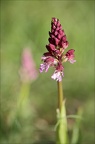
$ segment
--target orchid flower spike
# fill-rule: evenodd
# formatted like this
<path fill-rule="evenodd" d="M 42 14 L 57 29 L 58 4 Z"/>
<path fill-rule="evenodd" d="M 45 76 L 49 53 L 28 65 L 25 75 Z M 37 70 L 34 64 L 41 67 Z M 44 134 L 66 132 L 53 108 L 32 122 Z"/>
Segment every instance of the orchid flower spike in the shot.
<path fill-rule="evenodd" d="M 49 36 L 50 36 L 48 40 L 50 44 L 46 45 L 47 52 L 44 53 L 41 59 L 42 59 L 43 63 L 41 64 L 40 65 L 40 72 L 44 72 L 43 71 L 47 72 L 50 67 L 54 67 L 55 70 L 52 76 L 50 77 L 53 79 L 57 81 L 62 81 L 62 77 L 64 76 L 63 70 L 64 70 L 63 62 L 70 61 L 68 62 L 73 63 L 77 61 L 75 60 L 74 59 L 74 51 L 76 50 L 72 49 L 71 49 L 64 54 L 65 49 L 68 48 L 68 43 L 64 30 L 63 30 L 59 20 L 60 19 L 52 18 L 51 25 L 51 31 L 49 32 Z"/>

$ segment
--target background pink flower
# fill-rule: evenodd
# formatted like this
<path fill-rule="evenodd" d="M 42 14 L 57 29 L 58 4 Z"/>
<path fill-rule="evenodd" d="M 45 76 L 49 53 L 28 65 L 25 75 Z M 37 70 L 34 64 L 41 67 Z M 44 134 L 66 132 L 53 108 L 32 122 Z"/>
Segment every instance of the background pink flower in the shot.
<path fill-rule="evenodd" d="M 21 67 L 19 72 L 21 80 L 25 82 L 30 82 L 37 79 L 38 75 L 38 73 L 36 69 L 36 65 L 34 60 L 33 59 L 32 53 L 30 48 L 27 48 L 23 49 L 22 55 L 21 66 Z"/>

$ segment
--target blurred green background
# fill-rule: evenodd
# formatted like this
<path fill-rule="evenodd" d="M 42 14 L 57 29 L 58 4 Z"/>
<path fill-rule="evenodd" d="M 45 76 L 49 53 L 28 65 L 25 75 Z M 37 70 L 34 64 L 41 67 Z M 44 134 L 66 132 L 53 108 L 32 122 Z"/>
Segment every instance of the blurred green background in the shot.
<path fill-rule="evenodd" d="M 0 143 L 3 144 L 29 144 L 27 143 L 36 144 L 53 144 L 55 141 L 55 137 L 54 126 L 56 123 L 57 94 L 57 84 L 50 77 L 54 70 L 50 69 L 48 73 L 39 74 L 38 78 L 31 84 L 29 97 L 28 95 L 26 105 L 21 112 L 22 114 L 19 119 L 19 120 L 12 124 L 11 115 L 12 112 L 15 113 L 15 107 L 19 98 L 21 84 L 18 72 L 20 67 L 21 61 L 21 56 L 23 48 L 27 47 L 31 48 L 36 65 L 38 70 L 41 62 L 41 58 L 42 54 L 46 51 L 45 45 L 48 44 L 48 32 L 51 27 L 51 18 L 54 17 L 59 18 L 63 28 L 67 36 L 69 43 L 69 49 L 74 48 L 75 50 L 75 59 L 78 61 L 72 65 L 68 63 L 68 62 L 64 64 L 65 69 L 64 70 L 63 86 L 64 94 L 66 101 L 67 114 L 76 114 L 78 107 L 82 107 L 83 111 L 83 116 L 84 120 L 81 125 L 82 137 L 82 144 L 94 144 L 95 141 L 94 136 L 95 129 L 94 120 L 95 120 L 94 113 L 94 78 L 95 80 L 94 73 L 94 21 L 94 5 L 95 5 L 94 1 L 59 1 L 51 0 L 47 1 L 43 0 L 35 0 L 31 1 L 27 0 L 21 0 L 8 1 L 2 0 L 0 6 L 1 4 L 1 85 L 0 108 Z M 73 126 L 73 120 L 68 120 L 68 125 L 69 131 Z"/>

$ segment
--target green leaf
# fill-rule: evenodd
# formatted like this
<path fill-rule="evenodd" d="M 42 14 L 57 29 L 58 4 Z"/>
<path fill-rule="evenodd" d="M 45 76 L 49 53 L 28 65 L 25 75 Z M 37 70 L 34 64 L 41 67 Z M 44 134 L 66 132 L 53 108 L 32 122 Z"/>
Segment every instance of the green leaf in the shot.
<path fill-rule="evenodd" d="M 80 118 L 76 119 L 76 120 L 73 130 L 72 135 L 71 144 L 80 144 L 80 141 L 79 143 L 80 139 L 80 134 L 81 134 L 80 130 L 80 126 L 82 118 L 81 118 L 83 110 L 81 109 L 83 108 L 79 108 L 78 111 L 78 115 L 76 115 Z"/>
<path fill-rule="evenodd" d="M 58 120 L 57 118 L 56 132 L 57 136 L 57 140 L 56 144 L 68 144 L 67 133 L 67 124 L 66 111 L 65 106 L 65 102 L 64 100 L 62 107 L 61 112 L 57 111 L 57 116 Z"/>

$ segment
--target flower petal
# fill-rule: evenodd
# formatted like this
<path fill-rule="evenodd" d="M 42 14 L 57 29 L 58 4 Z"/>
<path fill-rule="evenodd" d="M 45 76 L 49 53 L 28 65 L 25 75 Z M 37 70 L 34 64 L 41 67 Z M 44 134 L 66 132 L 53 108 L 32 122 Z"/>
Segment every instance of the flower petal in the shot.
<path fill-rule="evenodd" d="M 40 70 L 41 74 L 43 71 L 47 72 L 50 66 L 49 64 L 45 63 L 41 64 L 40 65 Z"/>
<path fill-rule="evenodd" d="M 63 73 L 63 72 L 55 70 L 55 71 L 51 77 L 53 79 L 57 81 L 62 81 Z"/>
<path fill-rule="evenodd" d="M 75 58 L 74 53 L 75 50 L 73 49 L 71 49 L 68 51 L 67 52 L 65 55 L 67 60 L 71 63 L 73 63 L 77 61 L 75 59 L 74 61 L 74 56 Z"/>

